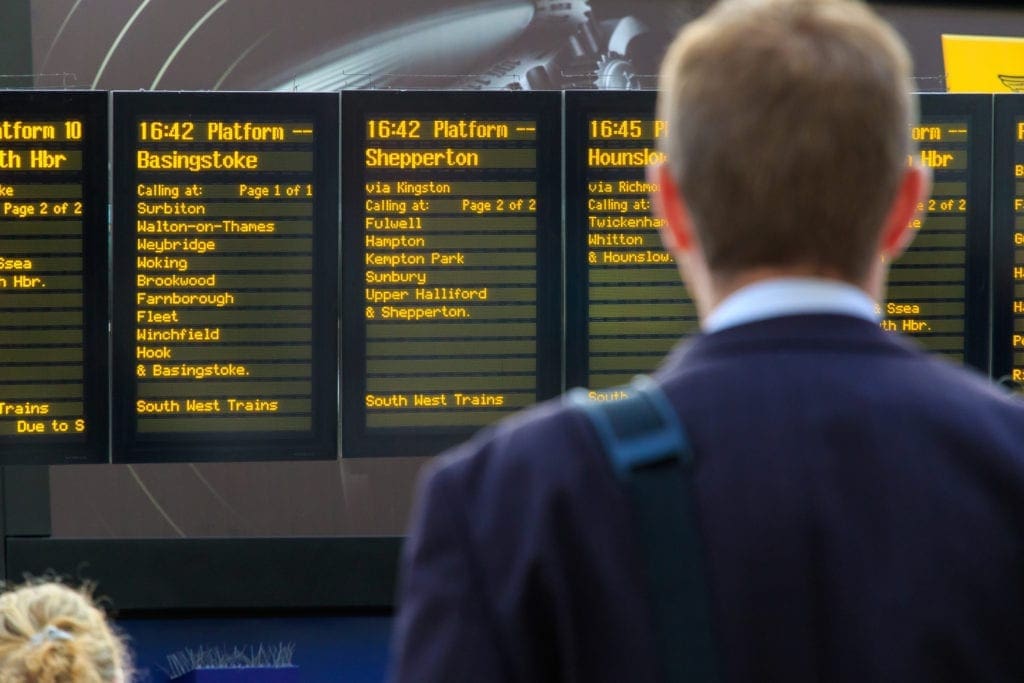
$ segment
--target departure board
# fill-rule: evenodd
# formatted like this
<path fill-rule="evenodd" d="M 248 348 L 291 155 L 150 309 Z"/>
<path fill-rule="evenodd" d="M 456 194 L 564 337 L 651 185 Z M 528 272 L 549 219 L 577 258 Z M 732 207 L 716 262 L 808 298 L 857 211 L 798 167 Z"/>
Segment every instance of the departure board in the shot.
<path fill-rule="evenodd" d="M 928 350 L 988 372 L 988 287 L 991 168 L 991 96 L 927 94 L 920 96 L 921 120 L 910 133 L 917 146 L 915 161 L 931 169 L 933 176 L 932 196 L 919 207 L 922 215 L 911 224 L 916 234 L 907 252 L 891 265 L 885 302 L 881 302 L 882 328 L 910 335 Z"/>
<path fill-rule="evenodd" d="M 1024 391 L 1024 95 L 996 95 L 995 100 L 994 153 L 993 258 L 992 278 L 993 284 L 993 344 L 992 375 L 1003 383 Z"/>
<path fill-rule="evenodd" d="M 568 386 L 587 386 L 596 391 L 624 384 L 638 374 L 652 372 L 676 342 L 700 329 L 695 306 L 682 283 L 674 260 L 662 246 L 658 231 L 661 220 L 652 215 L 649 194 L 656 188 L 646 180 L 646 166 L 662 157 L 655 145 L 666 132 L 665 122 L 655 119 L 655 92 L 570 92 L 566 93 L 567 349 L 566 365 Z"/>
<path fill-rule="evenodd" d="M 377 93 L 354 92 L 343 95 L 343 321 L 343 457 L 434 454 L 478 429 L 539 400 L 557 394 L 561 387 L 560 286 L 560 93 Z"/>
<path fill-rule="evenodd" d="M 1 92 L 0 97 L 0 345 L 0 465 L 103 461 L 108 458 L 107 267 L 107 105 L 105 92 Z"/>
<path fill-rule="evenodd" d="M 337 368 L 338 96 L 329 94 L 115 93 L 113 97 L 114 135 L 114 330 L 114 461 L 226 460 L 335 458 L 337 454 Z"/>
<path fill-rule="evenodd" d="M 665 132 L 665 124 L 654 119 L 654 93 L 566 93 L 567 381 L 570 386 L 588 386 L 597 391 L 628 382 L 635 374 L 651 372 L 674 344 L 699 330 L 695 307 L 680 282 L 676 266 L 662 247 L 657 232 L 660 220 L 651 215 L 647 194 L 655 189 L 645 178 L 645 166 L 660 158 L 656 149 L 657 137 Z M 933 196 L 920 206 L 922 216 L 914 221 L 915 239 L 905 254 L 891 266 L 886 299 L 878 304 L 882 328 L 909 334 L 929 350 L 987 371 L 989 158 L 991 99 L 983 96 L 922 95 L 922 122 L 909 132 L 919 147 L 913 160 L 931 168 L 934 179 Z"/>

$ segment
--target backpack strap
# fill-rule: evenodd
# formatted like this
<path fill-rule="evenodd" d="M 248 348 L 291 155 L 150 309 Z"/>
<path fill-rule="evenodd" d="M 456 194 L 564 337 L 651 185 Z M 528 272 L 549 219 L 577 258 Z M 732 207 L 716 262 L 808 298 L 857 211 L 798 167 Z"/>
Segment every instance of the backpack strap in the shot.
<path fill-rule="evenodd" d="M 697 523 L 693 478 L 693 453 L 678 415 L 660 387 L 648 377 L 644 376 L 617 390 L 627 396 L 617 400 L 593 401 L 585 389 L 575 389 L 568 394 L 568 401 L 586 416 L 594 427 L 612 467 L 627 493 L 643 555 L 654 618 L 657 649 L 667 682 L 714 682 L 720 679 L 716 647 L 710 613 L 710 600 L 701 539 Z"/>

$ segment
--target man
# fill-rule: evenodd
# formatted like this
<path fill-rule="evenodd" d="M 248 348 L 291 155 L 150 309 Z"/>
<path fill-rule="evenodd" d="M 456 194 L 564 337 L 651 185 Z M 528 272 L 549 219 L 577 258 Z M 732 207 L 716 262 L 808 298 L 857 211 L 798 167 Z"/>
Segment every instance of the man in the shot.
<path fill-rule="evenodd" d="M 1024 406 L 979 378 L 880 330 L 875 317 L 888 266 L 910 240 L 908 225 L 927 192 L 928 174 L 909 163 L 910 61 L 898 37 L 863 5 L 841 0 L 736 0 L 719 5 L 683 31 L 664 61 L 659 115 L 668 121 L 667 164 L 653 168 L 664 244 L 675 258 L 701 313 L 703 333 L 670 356 L 654 376 L 685 423 L 694 451 L 696 500 L 709 577 L 713 619 L 724 678 L 730 681 L 993 681 L 1024 680 Z M 426 480 L 407 546 L 396 629 L 394 681 L 635 683 L 659 680 L 651 614 L 627 502 L 584 416 L 556 400 L 488 430 L 437 463 Z"/>

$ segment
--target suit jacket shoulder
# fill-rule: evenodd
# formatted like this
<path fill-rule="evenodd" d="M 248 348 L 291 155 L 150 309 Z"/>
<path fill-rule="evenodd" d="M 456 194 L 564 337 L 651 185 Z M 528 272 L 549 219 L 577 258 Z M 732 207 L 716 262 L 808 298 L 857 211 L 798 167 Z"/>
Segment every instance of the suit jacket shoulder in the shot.
<path fill-rule="evenodd" d="M 583 417 L 554 400 L 505 421 L 441 458 L 423 479 L 416 525 L 407 542 L 397 641 L 400 651 L 393 679 L 424 681 L 655 681 L 647 602 L 609 594 L 610 585 L 624 597 L 643 593 L 626 502 Z M 454 605 L 462 599 L 481 607 L 472 619 L 459 616 L 467 631 L 490 633 L 500 648 L 467 648 L 465 632 L 437 637 L 438 621 L 458 612 Z M 461 556 L 465 566 L 455 571 L 429 569 L 430 557 L 441 554 Z M 466 573 L 471 574 L 472 596 L 446 597 L 445 581 L 466 586 Z M 440 538 L 442 529 L 458 528 L 458 539 Z M 443 506 L 450 511 L 445 521 L 439 521 L 436 509 Z M 431 607 L 420 603 L 434 595 Z M 457 653 L 442 659 L 440 652 Z M 593 629 L 595 618 L 603 624 Z"/>

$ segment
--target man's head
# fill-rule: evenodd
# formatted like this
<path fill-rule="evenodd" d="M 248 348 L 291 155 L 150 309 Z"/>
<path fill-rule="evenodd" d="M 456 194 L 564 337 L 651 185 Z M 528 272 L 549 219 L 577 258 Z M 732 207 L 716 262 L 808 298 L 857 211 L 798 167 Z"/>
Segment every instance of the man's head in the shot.
<path fill-rule="evenodd" d="M 664 189 L 660 207 L 669 224 L 663 234 L 668 248 L 685 262 L 695 249 L 712 280 L 724 284 L 760 271 L 826 276 L 864 285 L 875 274 L 880 255 L 896 255 L 907 241 L 905 229 L 926 184 L 917 169 L 907 165 L 910 148 L 909 128 L 915 115 L 910 89 L 911 61 L 898 35 L 863 4 L 849 0 L 725 0 L 683 30 L 670 49 L 662 66 L 659 117 L 668 121 L 668 134 L 661 143 L 668 156 L 667 168 L 652 170 Z"/>

